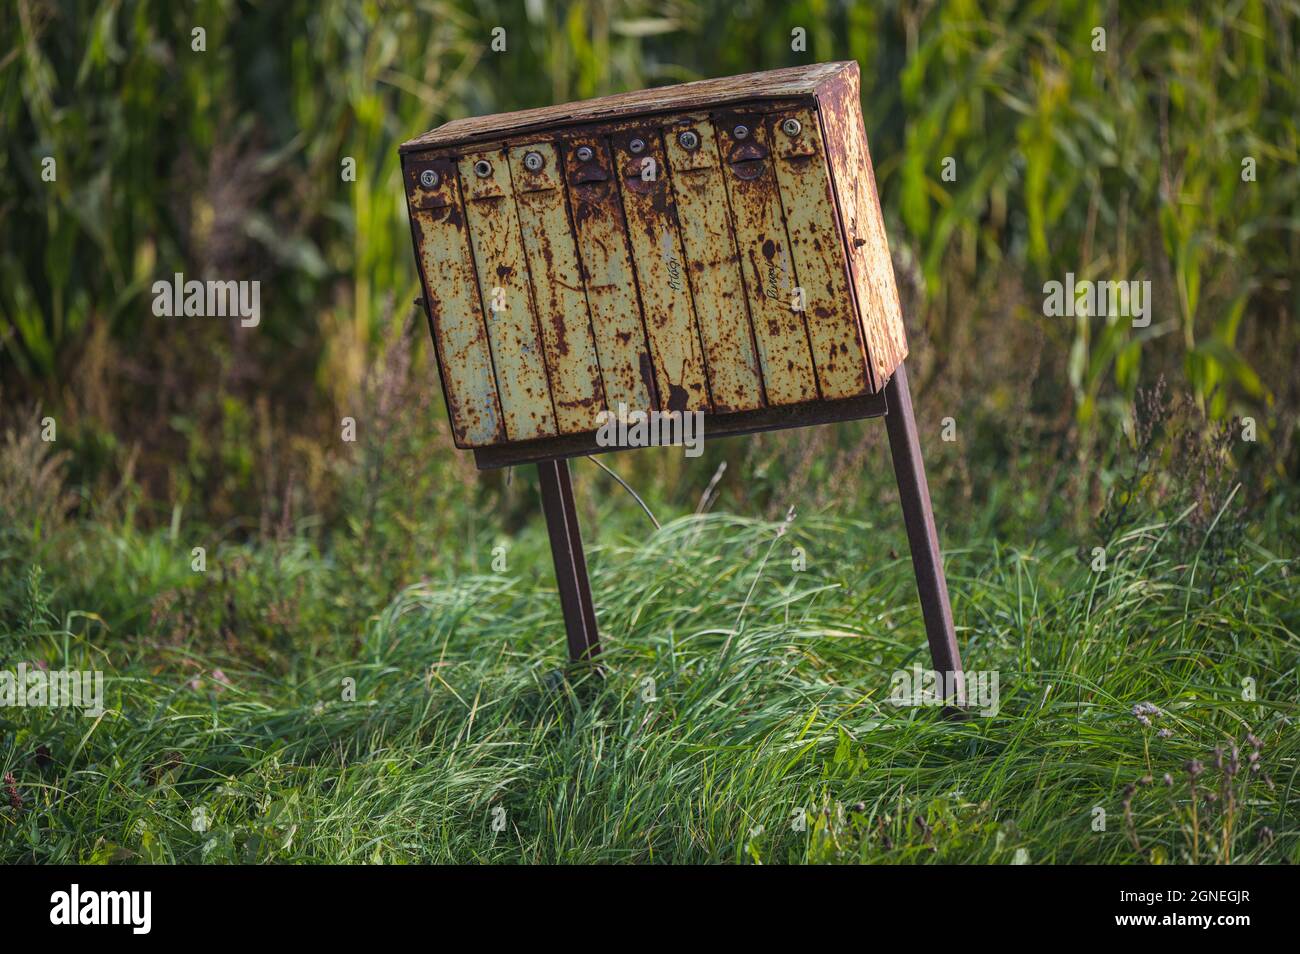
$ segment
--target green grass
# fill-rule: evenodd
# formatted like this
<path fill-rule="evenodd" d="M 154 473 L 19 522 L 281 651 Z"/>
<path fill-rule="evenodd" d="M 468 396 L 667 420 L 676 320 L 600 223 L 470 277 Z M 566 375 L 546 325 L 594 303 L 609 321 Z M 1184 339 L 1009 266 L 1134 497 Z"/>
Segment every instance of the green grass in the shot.
<path fill-rule="evenodd" d="M 999 714 L 952 721 L 931 708 L 899 708 L 888 702 L 893 671 L 928 661 L 906 550 L 896 527 L 818 517 L 777 525 L 723 515 L 676 519 L 646 539 L 604 543 L 592 554 L 594 587 L 606 646 L 602 678 L 563 669 L 563 632 L 541 531 L 530 525 L 511 550 L 507 574 L 457 575 L 407 586 L 374 615 L 348 610 L 349 569 L 303 542 L 218 549 L 200 583 L 175 590 L 189 557 L 164 531 L 123 542 L 109 533 L 85 537 L 83 558 L 101 577 L 12 580 L 2 659 L 107 671 L 106 712 L 99 720 L 66 710 L 0 709 L 0 772 L 12 773 L 20 809 L 0 800 L 0 859 L 8 861 L 487 862 L 1279 862 L 1300 860 L 1297 779 L 1297 562 L 1267 541 L 1296 540 L 1295 509 L 1278 500 L 1235 548 L 1216 548 L 1174 521 L 1132 524 L 1109 548 L 1107 570 L 1097 574 L 1065 539 L 1010 546 L 976 539 L 948 553 L 949 579 L 967 669 L 1000 672 Z M 1216 768 L 1214 749 L 1238 744 L 1240 770 Z M 1148 728 L 1132 712 L 1139 702 L 1161 709 Z M 793 569 L 794 546 L 806 551 L 806 570 Z M 1185 765 L 1196 758 L 1206 767 L 1193 782 Z M 355 701 L 343 700 L 344 679 L 355 680 Z M 1245 678 L 1255 680 L 1255 699 L 1242 698 Z M 199 807 L 209 828 L 194 830 Z"/>
<path fill-rule="evenodd" d="M 0 672 L 25 662 L 106 672 L 108 711 L 98 721 L 69 711 L 0 707 L 0 861 L 705 861 L 1276 862 L 1300 860 L 1296 802 L 1298 504 L 1295 262 L 1300 259 L 1300 146 L 1296 118 L 1300 0 L 1236 0 L 1194 13 L 1168 0 L 1133 15 L 1101 0 L 861 3 L 566 0 L 550 6 L 433 0 L 411 7 L 354 0 L 247 5 L 68 0 L 55 7 L 23 0 L 0 29 L 0 315 L 0 541 Z M 881 434 L 849 424 L 707 448 L 703 458 L 627 454 L 616 465 L 659 515 L 689 513 L 717 470 L 720 511 L 805 514 L 786 528 L 723 515 L 669 521 L 654 536 L 603 474 L 579 462 L 578 491 L 606 647 L 603 679 L 565 671 L 559 609 L 530 472 L 481 474 L 451 449 L 417 285 L 396 145 L 442 121 L 668 83 L 843 58 L 860 61 L 866 126 L 908 328 L 909 365 L 966 667 L 1000 673 L 1000 711 L 959 721 L 888 703 L 893 674 L 928 657 Z M 154 319 L 150 284 L 176 273 L 262 280 L 266 310 L 255 334 Z M 1069 272 L 1088 280 L 1152 280 L 1153 323 L 1043 319 L 1042 286 Z M 510 542 L 506 572 L 491 573 L 492 548 Z M 508 55 L 487 47 L 494 26 L 508 28 Z M 1105 541 L 1108 568 L 1093 572 L 1090 549 Z M 358 443 L 340 441 L 342 418 L 358 423 Z M 207 572 L 190 570 L 195 545 L 207 547 Z"/>

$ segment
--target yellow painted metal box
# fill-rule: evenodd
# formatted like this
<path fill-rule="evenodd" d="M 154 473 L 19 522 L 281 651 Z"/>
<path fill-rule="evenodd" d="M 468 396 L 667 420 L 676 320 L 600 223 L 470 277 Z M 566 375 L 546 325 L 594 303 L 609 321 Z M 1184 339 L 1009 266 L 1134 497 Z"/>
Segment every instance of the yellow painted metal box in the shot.
<path fill-rule="evenodd" d="M 629 93 L 574 104 L 454 121 L 401 145 L 402 167 L 425 302 L 456 445 L 475 450 L 481 467 L 590 452 L 602 411 L 702 411 L 715 433 L 759 430 L 883 412 L 882 390 L 908 350 L 861 114 L 858 64 L 847 62 L 779 70 Z"/>

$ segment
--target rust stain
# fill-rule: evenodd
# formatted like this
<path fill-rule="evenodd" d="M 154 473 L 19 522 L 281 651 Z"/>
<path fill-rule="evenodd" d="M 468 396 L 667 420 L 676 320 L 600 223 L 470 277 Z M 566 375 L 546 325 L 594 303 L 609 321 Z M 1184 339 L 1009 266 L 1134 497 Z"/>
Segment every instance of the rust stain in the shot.
<path fill-rule="evenodd" d="M 627 230 L 617 185 L 610 176 L 611 162 L 606 141 L 597 135 L 578 135 L 561 142 L 565 181 L 572 208 L 596 351 L 608 407 L 615 410 L 620 402 L 632 410 L 654 409 L 653 374 L 648 377 L 642 371 L 651 358 L 647 352 L 635 279 L 626 241 Z M 591 159 L 578 159 L 578 149 L 591 149 Z"/>
<path fill-rule="evenodd" d="M 677 229 L 677 216 L 658 129 L 645 127 L 617 133 L 611 142 L 620 169 L 619 182 L 643 317 L 655 372 L 656 391 L 666 404 L 660 409 L 711 410 L 692 300 L 682 265 L 684 257 Z"/>
<path fill-rule="evenodd" d="M 670 384 L 667 405 L 667 410 L 674 411 L 684 411 L 693 409 L 689 407 L 691 396 L 684 388 L 676 384 Z"/>
<path fill-rule="evenodd" d="M 404 153 L 414 153 L 431 148 L 532 134 L 537 131 L 575 125 L 603 123 L 639 114 L 684 112 L 716 108 L 726 103 L 807 96 L 850 69 L 858 70 L 855 62 L 831 62 L 779 69 L 617 94 L 590 100 L 487 116 L 471 117 L 453 121 L 403 144 L 399 150 Z"/>
<path fill-rule="evenodd" d="M 486 447 L 506 439 L 485 327 L 475 286 L 473 262 L 456 191 L 455 167 L 449 160 L 423 164 L 412 170 L 416 177 L 426 168 L 437 169 L 440 178 L 438 188 L 410 194 L 417 258 L 440 368 L 440 373 L 456 445 L 463 447 Z"/>
<path fill-rule="evenodd" d="M 527 440 L 557 434 L 549 385 L 530 290 L 523 268 L 524 249 L 505 156 L 500 150 L 466 155 L 458 164 L 473 255 L 475 260 L 502 414 L 508 440 Z"/>
<path fill-rule="evenodd" d="M 747 156 L 760 151 L 765 158 L 722 163 L 736 244 L 751 266 L 745 277 L 745 290 L 752 318 L 765 393 L 769 404 L 782 405 L 817 399 L 818 393 L 808 337 L 801 313 L 790 306 L 796 281 L 787 242 L 780 198 L 774 176 L 770 172 L 771 159 L 767 145 L 767 134 L 760 114 L 728 113 L 713 116 L 721 155 Z M 736 144 L 755 140 L 750 150 L 739 149 Z"/>
<path fill-rule="evenodd" d="M 832 189 L 816 114 L 811 107 L 774 113 L 765 119 L 775 158 L 774 162 L 794 265 L 799 278 L 797 299 L 803 307 L 821 395 L 829 400 L 850 397 L 871 392 L 866 355 L 846 263 L 846 255 L 838 237 Z"/>
<path fill-rule="evenodd" d="M 681 120 L 665 128 L 664 140 L 683 248 L 690 267 L 688 275 L 693 296 L 711 395 L 717 413 L 756 409 L 764 405 L 761 375 L 728 206 L 712 122 L 701 116 Z M 683 132 L 688 134 L 686 141 L 692 148 L 682 145 Z"/>
<path fill-rule="evenodd" d="M 597 413 L 604 407 L 604 393 L 577 251 L 569 219 L 558 152 L 549 141 L 516 146 L 509 150 L 510 167 L 542 339 L 558 430 L 564 434 L 584 432 L 593 428 Z M 524 160 L 531 153 L 541 157 L 542 168 L 530 171 Z"/>
<path fill-rule="evenodd" d="M 859 72 L 856 62 L 819 89 L 818 110 L 838 212 L 838 220 L 848 252 L 849 266 L 865 342 L 874 377 L 873 386 L 879 390 L 908 353 L 896 285 L 861 112 Z"/>

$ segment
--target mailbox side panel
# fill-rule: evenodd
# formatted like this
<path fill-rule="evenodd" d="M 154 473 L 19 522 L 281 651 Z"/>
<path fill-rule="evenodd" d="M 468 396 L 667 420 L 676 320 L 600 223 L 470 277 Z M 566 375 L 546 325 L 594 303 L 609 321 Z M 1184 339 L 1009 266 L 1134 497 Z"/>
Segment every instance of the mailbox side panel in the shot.
<path fill-rule="evenodd" d="M 816 400 L 818 393 L 807 332 L 801 313 L 791 307 L 796 282 L 775 174 L 761 114 L 731 113 L 714 117 L 725 183 L 768 403 L 782 405 Z M 738 139 L 734 131 L 742 126 L 746 134 Z"/>
<path fill-rule="evenodd" d="M 513 197 L 508 167 L 500 150 L 467 155 L 458 162 L 472 251 L 476 266 L 506 434 L 510 440 L 525 440 L 557 434 L 549 385 L 535 317 L 518 218 Z M 474 167 L 482 162 L 487 175 L 479 175 Z"/>
<path fill-rule="evenodd" d="M 764 407 L 762 381 L 734 236 L 731 231 L 727 197 L 721 174 L 713 126 L 707 119 L 688 117 L 664 130 L 665 149 L 678 213 L 678 220 L 702 343 L 712 400 L 718 414 Z M 679 138 L 684 131 L 694 136 L 694 148 L 686 149 Z"/>
<path fill-rule="evenodd" d="M 851 397 L 874 392 L 848 272 L 846 251 L 840 235 L 830 177 L 816 112 L 810 107 L 774 112 L 767 120 L 790 244 L 795 264 L 820 392 L 825 400 Z"/>
<path fill-rule="evenodd" d="M 883 386 L 908 353 L 897 289 L 861 112 L 859 71 L 856 62 L 817 89 L 820 117 L 856 295 L 864 335 L 878 388 Z"/>
<path fill-rule="evenodd" d="M 562 143 L 565 170 L 596 349 L 609 409 L 617 413 L 622 403 L 630 410 L 654 410 L 657 406 L 654 400 L 654 370 L 641 317 L 637 288 L 627 247 L 625 220 L 604 137 L 578 134 Z M 592 151 L 591 160 L 579 160 L 576 153 L 584 147 Z"/>
<path fill-rule="evenodd" d="M 479 305 L 475 274 L 454 163 L 445 159 L 423 159 L 413 156 L 404 163 L 409 208 L 421 279 L 454 439 L 459 448 L 487 447 L 505 438 L 485 324 Z M 428 188 L 421 185 L 421 174 L 428 172 L 436 176 L 436 185 Z"/>
<path fill-rule="evenodd" d="M 646 329 L 652 355 L 661 411 L 711 410 L 696 322 L 677 229 L 677 213 L 667 173 L 661 139 L 656 125 L 617 132 L 612 138 L 612 154 L 620 189 Z M 639 153 L 630 149 L 633 142 L 640 144 Z"/>
<path fill-rule="evenodd" d="M 558 430 L 565 434 L 587 432 L 596 426 L 596 414 L 606 406 L 583 282 L 569 218 L 558 153 L 550 143 L 539 142 L 510 148 L 510 167 L 545 354 Z M 542 159 L 541 169 L 531 170 L 525 166 L 525 157 L 534 152 Z"/>

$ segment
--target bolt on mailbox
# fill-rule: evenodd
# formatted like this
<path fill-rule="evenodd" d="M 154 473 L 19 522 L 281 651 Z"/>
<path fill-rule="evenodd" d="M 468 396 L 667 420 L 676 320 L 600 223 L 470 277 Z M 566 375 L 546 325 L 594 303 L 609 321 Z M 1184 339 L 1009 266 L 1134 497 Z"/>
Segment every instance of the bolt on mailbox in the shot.
<path fill-rule="evenodd" d="M 481 470 L 530 462 L 538 465 L 571 655 L 586 660 L 600 651 L 566 458 L 609 450 L 595 440 L 604 412 L 702 412 L 706 437 L 880 416 L 885 417 L 935 669 L 956 674 L 961 666 L 903 363 L 908 347 L 861 114 L 858 65 L 842 61 L 620 94 L 577 103 L 453 121 L 400 146 L 415 253 L 455 445 L 472 451 Z"/>

